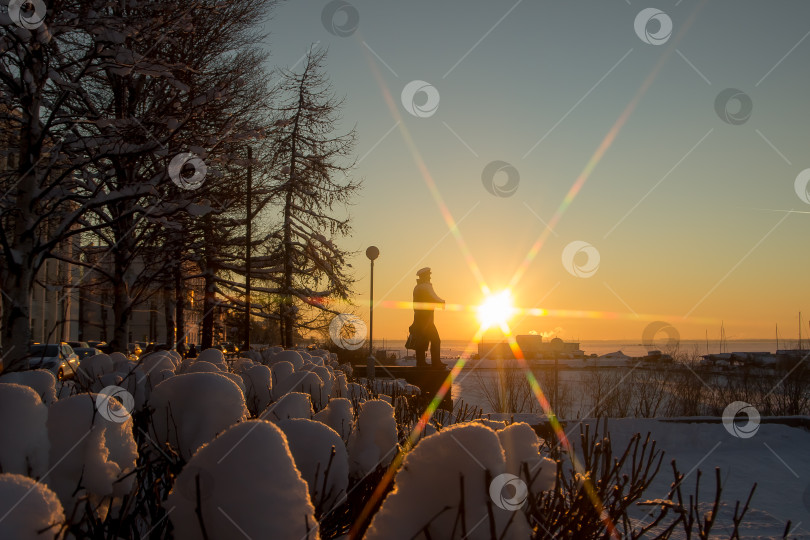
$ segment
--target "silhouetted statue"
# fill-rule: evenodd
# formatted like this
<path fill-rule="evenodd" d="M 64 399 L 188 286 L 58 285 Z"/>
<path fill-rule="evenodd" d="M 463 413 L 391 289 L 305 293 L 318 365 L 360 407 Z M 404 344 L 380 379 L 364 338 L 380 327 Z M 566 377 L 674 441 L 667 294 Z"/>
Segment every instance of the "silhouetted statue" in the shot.
<path fill-rule="evenodd" d="M 416 354 L 417 366 L 427 367 L 426 358 L 426 351 L 430 347 L 431 355 L 431 362 L 434 367 L 443 367 L 440 357 L 440 338 L 434 322 L 434 310 L 437 306 L 444 307 L 445 301 L 437 296 L 430 281 L 431 270 L 428 266 L 417 271 L 417 283 L 413 291 L 414 315 L 414 320 L 409 329 L 414 350 Z"/>

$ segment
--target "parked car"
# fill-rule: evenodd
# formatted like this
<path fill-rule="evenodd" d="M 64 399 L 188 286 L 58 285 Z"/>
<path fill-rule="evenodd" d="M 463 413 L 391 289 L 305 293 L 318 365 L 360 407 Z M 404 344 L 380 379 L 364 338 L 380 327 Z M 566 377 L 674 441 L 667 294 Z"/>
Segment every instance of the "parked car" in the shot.
<path fill-rule="evenodd" d="M 78 356 L 80 360 L 86 357 L 95 355 L 102 354 L 102 351 L 96 348 L 92 347 L 76 347 L 72 349 Z"/>
<path fill-rule="evenodd" d="M 231 342 L 226 342 L 221 344 L 221 349 L 224 355 L 234 355 L 239 352 L 239 348 L 235 344 Z"/>
<path fill-rule="evenodd" d="M 73 378 L 78 368 L 79 357 L 67 343 L 62 343 L 58 344 L 36 344 L 32 345 L 30 350 L 29 365 L 30 369 L 45 369 L 52 372 L 61 380 L 69 378 Z"/>
<path fill-rule="evenodd" d="M 74 350 L 74 351 L 78 348 L 86 348 L 91 346 L 85 341 L 68 341 L 67 344 L 71 346 Z"/>
<path fill-rule="evenodd" d="M 105 346 L 108 344 L 104 341 L 87 340 L 87 346 L 99 349 L 103 349 L 101 348 Z"/>

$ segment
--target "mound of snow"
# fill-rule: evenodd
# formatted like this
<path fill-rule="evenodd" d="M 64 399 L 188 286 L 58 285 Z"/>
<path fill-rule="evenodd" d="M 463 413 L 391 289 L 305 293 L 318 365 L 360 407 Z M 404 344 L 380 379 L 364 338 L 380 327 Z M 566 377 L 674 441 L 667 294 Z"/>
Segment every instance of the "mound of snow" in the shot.
<path fill-rule="evenodd" d="M 219 373 L 193 373 L 174 376 L 158 384 L 151 393 L 149 404 L 154 409 L 151 426 L 158 444 L 170 443 L 186 459 L 190 458 L 199 447 L 213 439 L 216 435 L 235 423 L 248 419 L 248 413 L 241 390 L 232 380 Z"/>
<path fill-rule="evenodd" d="M 82 359 L 79 364 L 76 375 L 77 382 L 82 386 L 89 388 L 94 391 L 99 391 L 105 386 L 99 382 L 99 378 L 105 374 L 111 373 L 115 370 L 113 360 L 106 354 L 96 354 Z"/>
<path fill-rule="evenodd" d="M 263 538 L 318 539 L 319 535 L 314 517 L 314 508 L 310 502 L 307 485 L 296 467 L 283 432 L 271 423 L 260 420 L 251 420 L 233 426 L 198 451 L 181 471 L 164 506 L 172 511 L 169 516 L 174 526 L 174 538 L 181 540 L 203 538 L 203 533 L 196 509 L 199 498 L 200 510 L 207 537 L 212 539 Z"/>
<path fill-rule="evenodd" d="M 173 359 L 175 366 L 179 365 L 182 361 L 183 359 L 179 352 L 175 349 L 171 349 L 167 351 L 164 351 Z"/>
<path fill-rule="evenodd" d="M 241 373 L 254 365 L 254 361 L 248 358 L 237 358 L 233 363 L 233 371 L 237 373 Z"/>
<path fill-rule="evenodd" d="M 50 472 L 46 478 L 49 485 L 58 495 L 68 515 L 73 515 L 74 508 L 85 494 L 90 495 L 91 500 L 98 503 L 100 498 L 111 497 L 120 497 L 130 492 L 134 477 L 129 474 L 136 466 L 137 448 L 133 435 L 133 421 L 121 404 L 115 399 L 99 400 L 99 394 L 81 394 L 58 401 L 51 406 L 48 412 L 47 426 L 50 443 Z M 106 510 L 106 505 L 102 504 L 99 510 Z M 99 402 L 105 408 L 97 410 Z"/>
<path fill-rule="evenodd" d="M 172 356 L 166 351 L 156 351 L 140 359 L 139 363 L 141 368 L 147 373 L 165 371 L 175 372 L 177 366 Z"/>
<path fill-rule="evenodd" d="M 43 403 L 47 406 L 57 400 L 56 387 L 56 376 L 50 371 L 42 369 L 36 369 L 25 371 L 7 373 L 0 376 L 0 383 L 6 383 L 19 384 L 24 386 L 28 386 L 35 390 L 40 397 Z"/>
<path fill-rule="evenodd" d="M 328 395 L 324 390 L 324 383 L 316 373 L 312 372 L 301 371 L 294 374 L 288 378 L 286 382 L 289 382 L 291 378 L 295 383 L 292 387 L 292 391 L 307 393 L 311 396 L 313 405 L 316 410 L 322 409 L 328 400 Z"/>
<path fill-rule="evenodd" d="M 352 432 L 347 447 L 350 458 L 350 471 L 353 477 L 362 477 L 380 466 L 387 467 L 395 456 L 398 449 L 398 436 L 393 407 L 389 403 L 379 400 L 371 400 L 363 403 L 360 408 L 355 428 Z"/>
<path fill-rule="evenodd" d="M 21 474 L 38 478 L 47 471 L 48 463 L 49 445 L 47 427 L 48 410 L 35 390 L 28 386 L 3 382 L 0 386 L 0 442 L 0 471 Z"/>
<path fill-rule="evenodd" d="M 285 350 L 276 354 L 272 359 L 273 363 L 281 362 L 285 361 L 291 363 L 296 371 L 303 366 L 303 358 L 299 351 L 289 350 Z"/>
<path fill-rule="evenodd" d="M 496 431 L 501 430 L 507 427 L 507 422 L 498 420 L 492 420 L 488 418 L 479 418 L 474 421 L 482 424 Z"/>
<path fill-rule="evenodd" d="M 222 371 L 217 365 L 207 361 L 202 360 L 198 360 L 189 366 L 184 370 L 184 373 L 202 373 L 206 372 L 213 373 L 222 373 Z"/>
<path fill-rule="evenodd" d="M 45 538 L 56 537 L 65 518 L 62 506 L 56 494 L 45 485 L 25 476 L 9 473 L 2 473 L 0 479 L 0 538 L 19 540 L 41 540 Z"/>
<path fill-rule="evenodd" d="M 348 383 L 347 388 L 347 397 L 353 401 L 364 401 L 368 399 L 369 395 L 368 390 L 363 386 L 357 383 Z"/>
<path fill-rule="evenodd" d="M 243 371 L 241 376 L 243 380 L 245 388 L 245 397 L 247 406 L 252 415 L 256 416 L 262 411 L 266 409 L 271 402 L 271 370 L 266 366 L 260 364 L 254 365 L 252 364 Z"/>
<path fill-rule="evenodd" d="M 117 373 L 125 376 L 118 385 L 126 389 L 135 399 L 135 410 L 142 410 L 148 403 L 149 399 L 154 388 L 163 381 L 174 376 L 176 372 L 166 369 L 147 371 L 139 366 L 125 374 Z M 157 367 L 165 366 L 157 363 Z"/>
<path fill-rule="evenodd" d="M 272 395 L 274 399 L 278 399 L 286 394 L 290 392 L 300 392 L 310 394 L 314 406 L 318 410 L 327 404 L 328 396 L 324 390 L 324 384 L 320 377 L 315 373 L 302 368 L 301 370 L 290 373 L 289 370 L 290 362 L 282 362 L 272 366 Z"/>
<path fill-rule="evenodd" d="M 120 352 L 112 352 L 109 356 L 113 363 L 115 365 L 122 362 L 127 362 L 131 361 L 127 358 L 127 356 Z"/>
<path fill-rule="evenodd" d="M 209 362 L 216 365 L 225 365 L 224 354 L 218 349 L 212 348 L 208 348 L 199 353 L 197 360 L 198 362 L 201 361 Z"/>
<path fill-rule="evenodd" d="M 129 373 L 137 367 L 138 363 L 129 359 L 123 358 L 124 359 L 114 360 L 113 363 L 114 370 L 117 372 L 122 372 Z M 116 352 L 110 355 L 112 359 Z"/>
<path fill-rule="evenodd" d="M 348 485 L 348 456 L 344 442 L 335 430 L 317 421 L 304 419 L 291 419 L 279 422 L 278 426 L 284 432 L 297 467 L 308 486 L 311 502 L 321 511 L 327 511 L 343 501 Z"/>
<path fill-rule="evenodd" d="M 322 390 L 327 398 L 332 394 L 333 385 L 335 381 L 335 376 L 333 370 L 329 368 L 322 366 L 315 366 L 310 370 L 319 376 L 323 382 L 323 386 Z"/>
<path fill-rule="evenodd" d="M 526 423 L 520 422 L 511 425 L 497 432 L 502 447 L 505 453 L 506 465 L 506 472 L 519 477 L 527 483 L 533 478 L 530 491 L 535 494 L 552 488 L 556 477 L 556 462 L 542 456 L 539 452 L 539 446 L 541 442 L 533 428 Z M 524 462 L 528 467 L 529 478 L 526 478 L 523 466 Z"/>
<path fill-rule="evenodd" d="M 334 398 L 343 397 L 348 397 L 348 387 L 346 377 L 343 372 L 337 371 L 335 374 L 335 380 L 332 387 L 332 391 L 330 397 Z"/>
<path fill-rule="evenodd" d="M 63 399 L 69 397 L 78 393 L 78 389 L 74 381 L 67 380 L 69 381 L 60 381 L 60 383 L 57 387 L 57 399 Z"/>
<path fill-rule="evenodd" d="M 380 509 L 374 517 L 365 536 L 365 540 L 392 539 L 410 539 L 415 537 L 450 538 L 466 529 L 469 539 L 490 539 L 489 506 L 494 516 L 495 537 L 529 539 L 530 532 L 525 514 L 519 511 L 513 512 L 500 509 L 492 501 L 486 474 L 494 479 L 505 472 L 504 454 L 494 430 L 477 423 L 467 423 L 450 427 L 421 440 L 406 457 L 394 480 L 394 489 L 385 499 Z M 466 521 L 463 527 L 458 522 L 462 514 Z M 460 480 L 462 476 L 464 490 L 462 498 Z M 464 500 L 463 514 L 460 505 Z"/>
<path fill-rule="evenodd" d="M 252 350 L 253 349 L 243 352 L 244 356 L 245 357 L 253 361 L 257 362 L 261 362 L 262 358 L 262 354 L 258 351 Z"/>
<path fill-rule="evenodd" d="M 291 392 L 286 394 L 279 400 L 275 403 L 271 405 L 261 413 L 260 418 L 275 422 L 282 420 L 300 418 L 311 419 L 313 414 L 311 399 L 309 394 L 297 392 Z"/>
<path fill-rule="evenodd" d="M 237 374 L 226 371 L 220 374 L 226 377 L 233 381 L 239 388 L 242 392 L 243 396 L 246 395 L 246 388 L 243 380 L 241 376 Z"/>
<path fill-rule="evenodd" d="M 275 355 L 284 350 L 282 347 L 279 347 L 270 347 L 262 351 L 261 352 L 261 363 L 270 366 L 275 362 Z"/>
<path fill-rule="evenodd" d="M 271 377 L 272 381 L 271 388 L 271 395 L 273 400 L 277 400 L 291 390 L 287 387 L 286 380 L 295 373 L 293 364 L 287 361 L 282 361 L 273 364 L 271 368 Z"/>
<path fill-rule="evenodd" d="M 345 398 L 332 398 L 325 408 L 314 415 L 313 419 L 323 423 L 333 429 L 340 435 L 344 442 L 347 442 L 352 431 L 354 422 L 351 402 Z"/>

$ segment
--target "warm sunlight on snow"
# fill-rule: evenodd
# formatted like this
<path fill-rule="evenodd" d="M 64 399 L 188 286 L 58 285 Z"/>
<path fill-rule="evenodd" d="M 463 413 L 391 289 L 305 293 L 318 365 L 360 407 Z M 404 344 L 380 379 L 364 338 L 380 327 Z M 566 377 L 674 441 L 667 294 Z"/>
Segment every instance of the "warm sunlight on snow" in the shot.
<path fill-rule="evenodd" d="M 507 322 L 513 315 L 515 311 L 512 302 L 511 292 L 507 289 L 498 293 L 488 295 L 483 302 L 478 308 L 478 318 L 484 329 L 494 326 L 500 326 Z"/>

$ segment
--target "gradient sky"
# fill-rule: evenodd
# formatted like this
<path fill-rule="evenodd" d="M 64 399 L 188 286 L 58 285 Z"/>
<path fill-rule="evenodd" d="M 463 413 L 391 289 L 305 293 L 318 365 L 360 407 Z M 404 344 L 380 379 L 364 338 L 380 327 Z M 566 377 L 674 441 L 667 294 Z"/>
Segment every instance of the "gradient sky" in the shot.
<path fill-rule="evenodd" d="M 366 183 L 351 212 L 355 233 L 341 245 L 358 253 L 354 259 L 358 312 L 367 318 L 369 275 L 364 249 L 374 243 L 382 252 L 375 265 L 375 301 L 410 301 L 417 268 L 431 265 L 435 289 L 448 303 L 473 306 L 482 301 L 481 287 L 464 247 L 492 291 L 508 286 L 523 262 L 528 262 L 513 292 L 518 307 L 603 312 L 590 318 L 573 313 L 514 319 L 514 332 L 556 332 L 565 339 L 640 339 L 647 324 L 658 319 L 672 324 L 684 339 L 717 337 L 723 320 L 728 338 L 772 338 L 778 322 L 781 338 L 797 338 L 797 312 L 804 311 L 804 336 L 810 316 L 810 248 L 810 206 L 799 197 L 793 184 L 799 172 L 810 167 L 810 3 L 803 1 L 678 0 L 645 3 L 638 0 L 548 1 L 349 1 L 359 17 L 358 29 L 345 38 L 330 33 L 321 21 L 326 0 L 280 4 L 269 26 L 273 66 L 294 66 L 312 42 L 329 48 L 328 68 L 336 94 L 345 96 L 344 128 L 358 127 L 357 173 Z M 670 38 L 662 45 L 646 44 L 633 29 L 637 13 L 650 6 L 664 12 L 674 24 Z M 415 79 L 434 85 L 441 98 L 436 113 L 419 119 L 401 104 L 402 88 Z M 520 174 L 514 195 L 499 198 L 485 190 L 481 171 L 495 159 L 511 164 Z M 737 88 L 752 99 L 751 118 L 736 126 L 723 121 L 715 110 L 715 98 L 726 88 Z M 589 277 L 574 277 L 563 265 L 563 249 L 574 240 L 590 243 L 599 253 L 598 269 Z M 413 314 L 408 310 L 379 306 L 375 311 L 375 338 L 404 339 Z M 444 339 L 471 339 L 479 325 L 473 312 L 438 312 L 437 325 Z M 582 185 L 568 205 L 563 201 L 578 178 Z M 572 264 L 587 265 L 587 255 L 580 252 Z M 333 19 L 338 28 L 346 22 L 345 10 Z M 458 235 L 451 234 L 447 219 L 458 222 Z M 541 247 L 535 258 L 526 260 L 533 245 Z M 736 114 L 740 103 L 731 100 L 727 110 Z M 646 29 L 655 35 L 659 24 L 651 20 Z M 558 213 L 552 232 L 545 230 Z"/>

